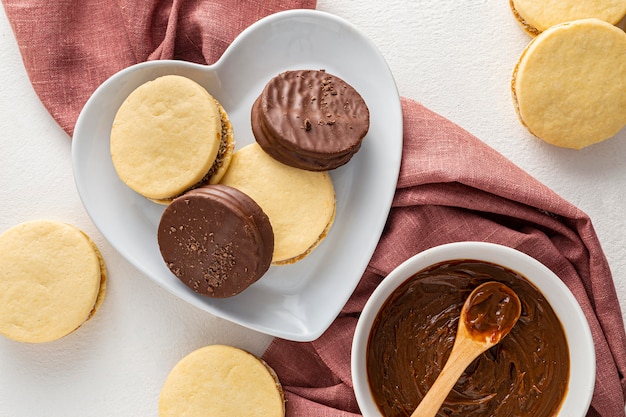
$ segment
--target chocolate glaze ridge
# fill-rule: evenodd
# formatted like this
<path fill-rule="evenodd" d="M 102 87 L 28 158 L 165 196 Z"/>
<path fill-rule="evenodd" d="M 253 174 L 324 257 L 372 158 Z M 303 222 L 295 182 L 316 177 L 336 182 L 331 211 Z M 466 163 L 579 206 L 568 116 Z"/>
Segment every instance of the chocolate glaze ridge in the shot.
<path fill-rule="evenodd" d="M 186 285 L 199 294 L 220 298 L 236 295 L 258 280 L 269 268 L 274 248 L 274 235 L 267 216 L 254 200 L 239 190 L 223 185 L 211 185 L 197 188 L 175 199 L 164 211 L 158 229 L 158 242 L 163 259 L 170 270 Z"/>
<path fill-rule="evenodd" d="M 328 170 L 346 164 L 360 148 L 363 139 L 369 129 L 369 110 L 363 99 L 355 89 L 340 78 L 322 71 L 299 70 L 283 72 L 270 80 L 252 107 L 251 117 L 252 129 L 256 139 L 266 152 L 283 163 L 303 169 L 316 170 Z"/>
<path fill-rule="evenodd" d="M 500 281 L 516 292 L 522 304 L 521 316 L 509 334 L 498 344 L 481 355 L 467 368 L 442 406 L 438 416 L 484 417 L 526 416 L 545 417 L 556 415 L 567 390 L 570 366 L 568 345 L 562 325 L 546 299 L 526 278 L 505 268 L 484 262 L 459 260 L 436 265 L 411 277 L 388 298 L 374 322 L 367 349 L 367 373 L 374 400 L 385 417 L 409 416 L 417 406 L 444 366 L 455 339 L 460 312 L 464 302 L 474 288 L 486 281 Z"/>

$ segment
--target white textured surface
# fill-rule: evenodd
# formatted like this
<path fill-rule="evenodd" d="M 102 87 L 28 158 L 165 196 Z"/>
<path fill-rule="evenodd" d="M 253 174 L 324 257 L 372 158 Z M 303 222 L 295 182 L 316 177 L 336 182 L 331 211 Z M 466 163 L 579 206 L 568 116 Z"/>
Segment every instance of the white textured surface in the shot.
<path fill-rule="evenodd" d="M 4 200 L 0 218 L 0 231 L 27 219 L 48 218 L 69 222 L 85 230 L 98 243 L 109 268 L 109 292 L 101 311 L 85 326 L 63 340 L 44 345 L 23 345 L 0 338 L 0 416 L 23 417 L 156 416 L 159 389 L 172 366 L 189 351 L 210 343 L 232 344 L 261 354 L 270 339 L 211 316 L 169 295 L 128 264 L 98 233 L 82 207 L 73 183 L 69 139 L 46 112 L 30 85 L 3 9 L 0 13 L 0 188 Z M 353 22 L 381 49 L 395 76 L 401 95 L 417 100 L 468 130 L 590 215 L 611 266 L 622 307 L 626 311 L 626 203 L 623 194 L 626 189 L 626 130 L 622 130 L 615 138 L 579 152 L 552 147 L 530 136 L 516 120 L 509 89 L 511 71 L 529 38 L 512 18 L 507 1 L 480 0 L 469 2 L 442 0 L 435 3 L 422 1 L 319 0 L 318 9 L 332 12 Z"/>

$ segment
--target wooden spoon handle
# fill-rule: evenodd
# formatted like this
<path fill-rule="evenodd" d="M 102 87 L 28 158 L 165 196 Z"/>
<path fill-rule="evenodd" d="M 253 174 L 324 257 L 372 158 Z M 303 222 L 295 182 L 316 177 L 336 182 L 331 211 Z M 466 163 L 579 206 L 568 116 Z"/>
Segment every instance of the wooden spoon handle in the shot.
<path fill-rule="evenodd" d="M 448 359 L 441 372 L 416 409 L 411 415 L 411 417 L 434 417 L 463 372 L 472 361 L 481 354 L 484 349 L 477 349 L 477 345 L 466 339 L 461 339 L 457 338 L 457 342 L 452 350 Z"/>
<path fill-rule="evenodd" d="M 500 283 L 491 281 L 483 284 L 474 289 L 466 301 L 462 309 L 459 321 L 456 338 L 448 359 L 441 372 L 416 409 L 410 417 L 431 417 L 435 416 L 448 395 L 464 371 L 480 354 L 496 344 L 508 333 L 518 320 L 521 312 L 521 307 L 519 299 L 513 291 Z"/>

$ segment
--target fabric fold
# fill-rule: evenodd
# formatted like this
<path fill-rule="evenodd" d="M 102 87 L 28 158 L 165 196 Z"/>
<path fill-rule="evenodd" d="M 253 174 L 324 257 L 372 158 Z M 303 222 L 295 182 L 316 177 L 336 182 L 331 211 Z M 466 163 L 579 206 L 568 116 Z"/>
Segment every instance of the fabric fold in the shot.
<path fill-rule="evenodd" d="M 34 89 L 47 109 L 61 127 L 71 136 L 80 111 L 95 89 L 110 76 L 127 67 L 150 59 L 176 59 L 205 64 L 215 63 L 228 46 L 241 31 L 263 17 L 279 11 L 298 8 L 315 8 L 316 0 L 246 1 L 194 0 L 190 1 L 176 0 L 138 2 L 131 0 L 110 1 L 106 0 L 56 0 L 1 0 L 16 38 L 25 67 Z"/>
<path fill-rule="evenodd" d="M 275 339 L 263 356 L 270 365 L 281 369 L 284 363 L 302 354 L 301 348 L 311 357 L 325 358 L 323 361 L 310 361 L 308 367 L 299 367 L 297 372 L 312 375 L 332 374 L 322 381 L 310 380 L 314 388 L 301 385 L 300 381 L 291 379 L 294 373 L 285 371 L 280 375 L 290 398 L 287 416 L 313 415 L 299 413 L 301 403 L 311 402 L 306 391 L 328 385 L 326 381 L 343 381 L 346 390 L 352 387 L 352 381 L 344 381 L 351 365 L 344 352 L 351 343 L 358 315 L 372 291 L 391 270 L 413 255 L 431 247 L 457 241 L 482 241 L 496 243 L 515 248 L 534 257 L 547 266 L 562 279 L 578 300 L 588 320 L 593 334 L 597 357 L 596 385 L 589 416 L 624 417 L 626 339 L 622 317 L 610 270 L 588 215 L 566 201 L 465 130 L 414 101 L 403 98 L 404 132 L 403 158 L 396 192 L 389 217 L 379 243 L 357 288 L 338 318 L 320 338 L 310 343 L 301 344 Z M 335 409 L 337 404 L 328 404 L 328 409 Z M 356 400 L 344 400 L 347 406 Z M 355 412 L 346 406 L 343 411 Z"/>

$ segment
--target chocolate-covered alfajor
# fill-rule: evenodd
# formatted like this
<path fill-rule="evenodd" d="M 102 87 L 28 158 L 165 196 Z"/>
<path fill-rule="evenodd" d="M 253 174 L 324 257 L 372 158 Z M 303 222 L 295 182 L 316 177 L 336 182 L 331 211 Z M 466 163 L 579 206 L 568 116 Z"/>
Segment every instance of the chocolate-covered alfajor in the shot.
<path fill-rule="evenodd" d="M 369 110 L 362 96 L 350 85 L 338 77 L 321 70 L 294 70 L 281 73 L 269 81 L 253 105 L 251 113 L 252 130 L 256 140 L 267 153 L 282 163 L 298 168 L 316 171 L 330 170 L 346 164 L 360 148 L 363 140 L 369 129 Z"/>
<path fill-rule="evenodd" d="M 218 298 L 231 297 L 243 291 L 265 274 L 271 263 L 274 246 L 274 237 L 271 225 L 267 216 L 256 202 L 246 194 L 232 187 L 217 184 L 200 187 L 190 191 L 175 199 L 163 212 L 158 229 L 158 242 L 161 254 L 168 268 L 186 285 L 194 291 L 203 295 Z"/>

